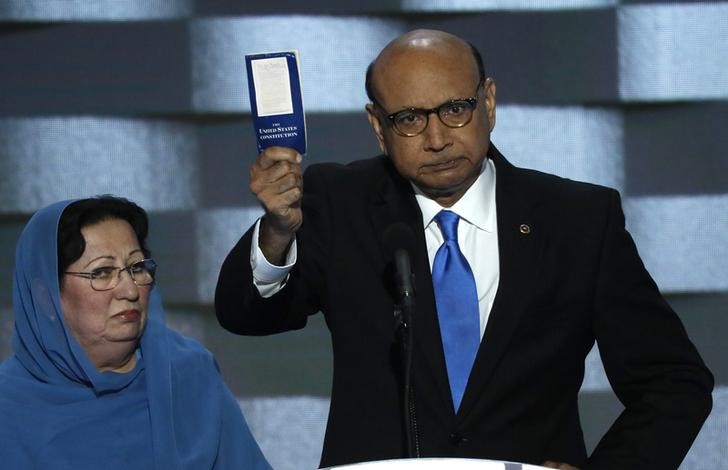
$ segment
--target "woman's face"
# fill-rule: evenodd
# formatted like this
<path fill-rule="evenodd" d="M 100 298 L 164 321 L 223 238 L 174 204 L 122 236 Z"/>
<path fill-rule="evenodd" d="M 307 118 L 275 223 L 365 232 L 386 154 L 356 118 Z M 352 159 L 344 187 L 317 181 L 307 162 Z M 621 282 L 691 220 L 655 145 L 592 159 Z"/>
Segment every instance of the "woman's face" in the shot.
<path fill-rule="evenodd" d="M 147 307 L 151 286 L 137 286 L 131 278 L 128 271 L 122 271 L 118 283 L 113 289 L 102 291 L 92 289 L 89 279 L 67 274 L 62 276 L 61 301 L 66 325 L 99 370 L 113 370 L 123 368 L 131 361 L 147 320 Z M 89 272 L 102 267 L 122 268 L 144 259 L 137 237 L 129 223 L 120 219 L 110 219 L 82 228 L 81 232 L 86 244 L 85 250 L 80 258 L 65 270 L 71 272 Z"/>

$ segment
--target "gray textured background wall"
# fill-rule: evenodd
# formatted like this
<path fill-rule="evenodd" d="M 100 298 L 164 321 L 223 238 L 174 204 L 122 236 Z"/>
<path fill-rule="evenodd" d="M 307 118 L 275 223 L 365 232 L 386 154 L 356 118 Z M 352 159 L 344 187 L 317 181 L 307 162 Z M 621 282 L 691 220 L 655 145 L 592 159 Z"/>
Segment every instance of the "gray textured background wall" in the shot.
<path fill-rule="evenodd" d="M 0 4 L 0 358 L 11 354 L 9 339 L 12 328 L 10 291 L 15 241 L 28 217 L 38 208 L 55 200 L 110 192 L 131 198 L 150 210 L 152 225 L 150 244 L 161 267 L 159 280 L 172 326 L 201 340 L 214 352 L 266 454 L 277 469 L 315 468 L 318 460 L 328 404 L 331 371 L 330 342 L 321 318 L 314 318 L 305 330 L 264 338 L 237 337 L 223 331 L 215 322 L 211 299 L 218 269 L 226 252 L 260 212 L 247 190 L 248 166 L 255 156 L 243 56 L 247 53 L 295 48 L 300 51 L 310 150 L 305 163 L 334 160 L 344 162 L 372 155 L 377 149 L 364 115 L 364 69 L 380 48 L 397 34 L 416 27 L 434 27 L 460 34 L 482 50 L 488 71 L 498 84 L 499 106 L 494 142 L 516 164 L 615 187 L 623 194 L 628 226 L 650 271 L 677 311 L 716 376 L 715 409 L 683 465 L 683 469 L 728 469 L 728 361 L 723 347 L 728 329 L 728 155 L 728 2 L 580 0 L 445 0 L 263 2 L 223 0 L 3 0 Z M 620 409 L 593 351 L 580 400 L 588 445 L 592 447 Z"/>

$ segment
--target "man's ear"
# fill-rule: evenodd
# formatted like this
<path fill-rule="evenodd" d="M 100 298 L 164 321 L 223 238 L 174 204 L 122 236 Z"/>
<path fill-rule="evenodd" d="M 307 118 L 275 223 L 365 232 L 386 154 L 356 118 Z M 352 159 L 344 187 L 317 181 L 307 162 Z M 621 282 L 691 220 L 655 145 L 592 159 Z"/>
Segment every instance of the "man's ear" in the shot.
<path fill-rule="evenodd" d="M 374 108 L 374 104 L 370 103 L 366 105 L 367 115 L 370 124 L 374 132 L 378 142 L 381 152 L 386 155 L 388 154 L 385 143 L 383 134 L 384 130 L 375 109 Z"/>
<path fill-rule="evenodd" d="M 487 78 L 484 84 L 484 91 L 486 111 L 491 132 L 494 129 L 496 121 L 496 87 L 495 83 L 492 78 Z"/>

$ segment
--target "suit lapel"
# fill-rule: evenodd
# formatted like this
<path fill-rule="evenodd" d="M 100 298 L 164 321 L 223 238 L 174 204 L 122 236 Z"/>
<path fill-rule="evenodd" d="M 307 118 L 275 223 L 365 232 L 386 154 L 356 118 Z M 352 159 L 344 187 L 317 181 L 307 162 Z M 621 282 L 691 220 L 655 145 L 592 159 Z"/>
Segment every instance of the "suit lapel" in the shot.
<path fill-rule="evenodd" d="M 516 179 L 515 170 L 491 144 L 490 156 L 496 165 L 496 200 L 497 212 L 500 276 L 498 289 L 480 348 L 477 355 L 458 416 L 461 420 L 466 417 L 488 385 L 493 372 L 507 348 L 513 333 L 528 305 L 533 288 L 536 284 L 536 273 L 535 264 L 540 252 L 539 227 L 534 225 L 533 208 L 536 200 L 523 193 L 528 190 Z"/>

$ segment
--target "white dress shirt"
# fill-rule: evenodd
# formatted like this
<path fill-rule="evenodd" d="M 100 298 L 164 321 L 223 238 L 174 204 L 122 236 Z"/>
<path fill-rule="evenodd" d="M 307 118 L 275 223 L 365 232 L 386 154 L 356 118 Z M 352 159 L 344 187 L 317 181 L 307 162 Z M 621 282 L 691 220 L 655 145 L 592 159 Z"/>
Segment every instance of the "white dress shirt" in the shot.
<path fill-rule="evenodd" d="M 478 178 L 458 202 L 448 209 L 458 214 L 461 219 L 458 225 L 458 243 L 473 272 L 478 296 L 480 319 L 480 335 L 482 339 L 499 283 L 499 261 L 495 196 L 495 167 L 491 159 L 486 159 Z M 262 297 L 270 297 L 279 291 L 285 284 L 288 274 L 296 262 L 297 248 L 295 238 L 288 252 L 285 266 L 274 266 L 266 260 L 258 245 L 260 218 L 255 226 L 251 248 L 251 266 L 255 285 Z M 416 200 L 422 213 L 428 256 L 431 270 L 436 253 L 443 241 L 443 237 L 434 217 L 443 207 L 424 195 L 414 184 Z"/>

